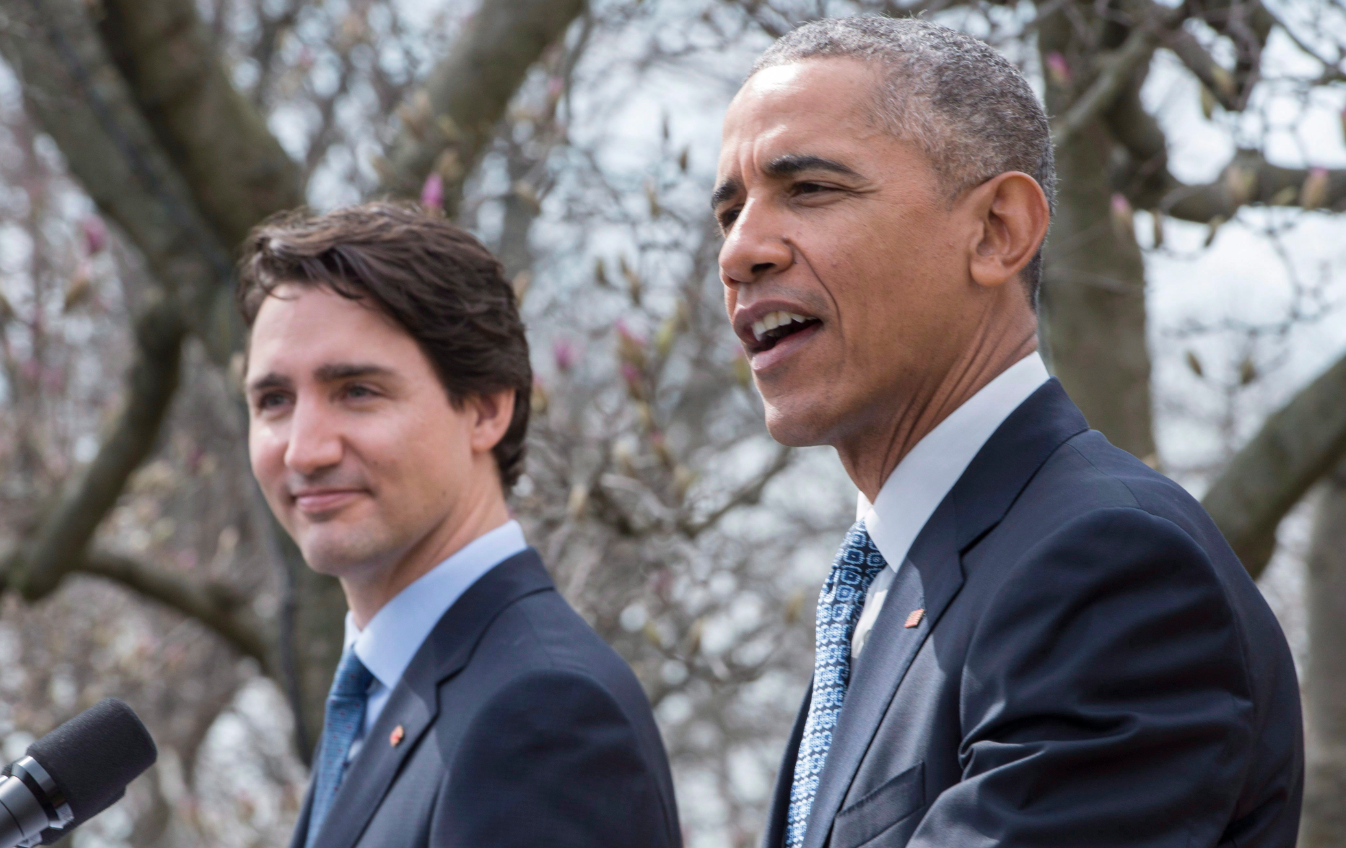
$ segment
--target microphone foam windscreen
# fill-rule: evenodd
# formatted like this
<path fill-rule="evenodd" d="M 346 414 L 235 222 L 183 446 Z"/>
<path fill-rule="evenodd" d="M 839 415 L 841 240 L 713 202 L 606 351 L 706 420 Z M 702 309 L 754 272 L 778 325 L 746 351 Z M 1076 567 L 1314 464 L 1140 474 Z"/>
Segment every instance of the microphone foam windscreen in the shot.
<path fill-rule="evenodd" d="M 70 805 L 74 820 L 66 831 L 83 823 L 121 797 L 126 785 L 156 761 L 157 750 L 149 733 L 131 708 L 119 699 L 107 698 L 63 724 L 30 746 L 27 753 L 47 771 Z"/>

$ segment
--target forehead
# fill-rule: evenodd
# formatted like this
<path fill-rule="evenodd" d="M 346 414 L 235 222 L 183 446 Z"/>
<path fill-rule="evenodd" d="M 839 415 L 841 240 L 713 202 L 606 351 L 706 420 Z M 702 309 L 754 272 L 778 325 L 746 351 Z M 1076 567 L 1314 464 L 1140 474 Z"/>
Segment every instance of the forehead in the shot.
<path fill-rule="evenodd" d="M 719 171 L 722 177 L 744 167 L 743 158 L 767 158 L 785 152 L 798 153 L 799 144 L 838 146 L 861 143 L 883 132 L 872 119 L 878 74 L 861 60 L 850 58 L 817 58 L 766 68 L 753 75 L 738 92 L 725 115 Z"/>
<path fill-rule="evenodd" d="M 316 362 L 352 358 L 395 357 L 419 354 L 419 348 L 409 334 L 388 316 L 368 302 L 344 297 L 322 286 L 281 284 L 263 300 L 252 326 L 248 346 L 248 371 L 304 369 Z"/>

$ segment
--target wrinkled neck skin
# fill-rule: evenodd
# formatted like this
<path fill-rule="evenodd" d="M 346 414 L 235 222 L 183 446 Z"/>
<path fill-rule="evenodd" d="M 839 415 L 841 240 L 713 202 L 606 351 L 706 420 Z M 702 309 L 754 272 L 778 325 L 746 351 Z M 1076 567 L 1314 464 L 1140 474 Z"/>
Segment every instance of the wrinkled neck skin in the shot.
<path fill-rule="evenodd" d="M 902 391 L 894 392 L 895 403 L 878 403 L 875 415 L 834 443 L 843 466 L 853 482 L 872 504 L 884 483 L 902 460 L 919 442 L 953 412 L 1003 372 L 1038 349 L 1036 319 L 1010 321 L 987 315 L 973 334 L 972 343 L 967 345 L 947 364 L 915 376 Z"/>

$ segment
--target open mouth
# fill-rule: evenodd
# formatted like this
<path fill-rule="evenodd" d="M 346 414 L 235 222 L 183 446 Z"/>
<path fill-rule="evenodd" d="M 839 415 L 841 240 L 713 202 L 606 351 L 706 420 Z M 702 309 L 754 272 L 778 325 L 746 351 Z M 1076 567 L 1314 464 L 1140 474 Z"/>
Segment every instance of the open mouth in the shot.
<path fill-rule="evenodd" d="M 754 341 L 749 345 L 750 353 L 759 353 L 771 349 L 783 339 L 821 324 L 819 319 L 784 311 L 773 311 L 764 316 L 752 325 Z"/>

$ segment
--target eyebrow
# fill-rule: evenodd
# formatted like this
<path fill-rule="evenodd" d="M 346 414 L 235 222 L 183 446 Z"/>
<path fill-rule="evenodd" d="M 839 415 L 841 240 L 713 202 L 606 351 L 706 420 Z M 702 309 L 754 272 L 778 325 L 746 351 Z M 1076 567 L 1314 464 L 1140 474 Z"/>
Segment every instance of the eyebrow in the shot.
<path fill-rule="evenodd" d="M 719 185 L 713 192 L 711 196 L 710 204 L 712 211 L 716 209 L 723 203 L 731 198 L 740 192 L 742 187 L 740 182 L 734 179 L 730 179 Z"/>
<path fill-rule="evenodd" d="M 248 387 L 248 392 L 256 392 L 278 388 L 288 388 L 292 386 L 292 382 L 289 378 L 275 372 L 271 372 L 256 379 L 251 382 Z"/>
<path fill-rule="evenodd" d="M 769 161 L 763 169 L 768 176 L 779 178 L 791 176 L 807 171 L 826 171 L 849 177 L 860 177 L 861 175 L 853 169 L 839 162 L 821 156 L 806 154 L 787 154 Z M 711 206 L 712 210 L 741 191 L 743 185 L 738 181 L 730 178 L 714 190 L 711 197 Z"/>
<path fill-rule="evenodd" d="M 813 170 L 823 170 L 847 176 L 860 177 L 858 173 L 851 168 L 837 161 L 814 155 L 798 154 L 787 154 L 772 160 L 763 168 L 767 174 L 774 177 L 782 177 L 794 175 L 804 171 Z"/>
<path fill-rule="evenodd" d="M 384 366 L 366 363 L 336 363 L 321 366 L 315 370 L 314 375 L 319 382 L 331 382 L 346 379 L 365 377 L 392 376 L 394 372 L 390 369 Z"/>
<path fill-rule="evenodd" d="M 314 375 L 319 382 L 332 382 L 345 379 L 376 376 L 391 376 L 394 372 L 390 369 L 380 365 L 360 363 L 335 363 L 322 366 L 315 370 Z M 293 388 L 293 382 L 289 377 L 275 372 L 271 372 L 258 378 L 250 383 L 248 388 L 250 393 L 279 388 Z"/>

